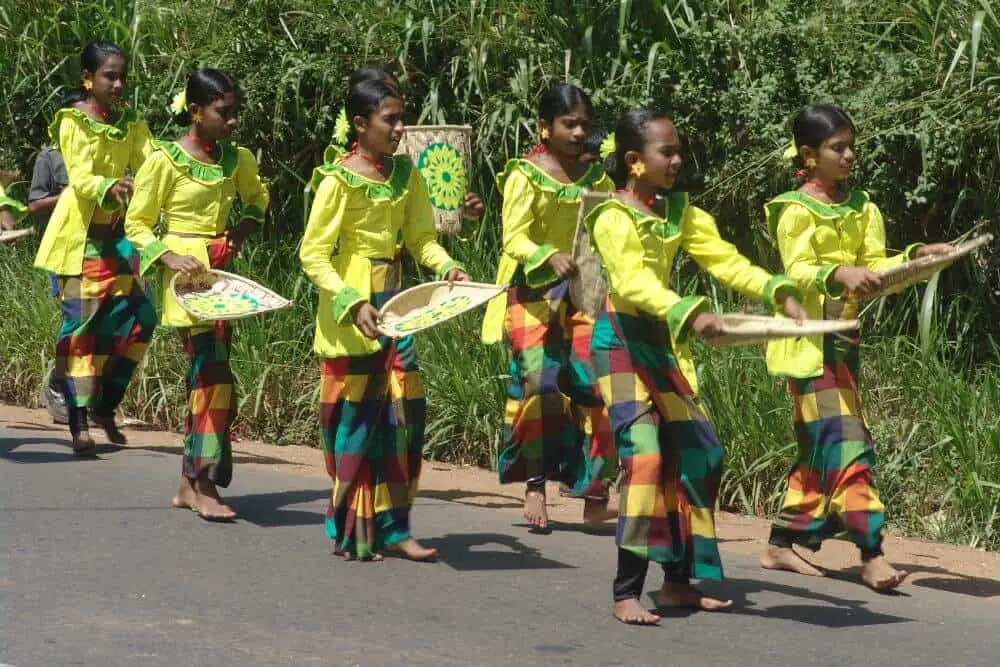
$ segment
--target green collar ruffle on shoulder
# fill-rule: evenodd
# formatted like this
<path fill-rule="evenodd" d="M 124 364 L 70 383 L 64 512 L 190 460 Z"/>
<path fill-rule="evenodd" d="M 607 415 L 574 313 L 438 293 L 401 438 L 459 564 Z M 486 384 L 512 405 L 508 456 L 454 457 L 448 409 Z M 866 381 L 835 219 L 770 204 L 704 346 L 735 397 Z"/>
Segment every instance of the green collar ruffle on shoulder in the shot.
<path fill-rule="evenodd" d="M 134 109 L 127 107 L 122 109 L 117 120 L 112 124 L 108 124 L 97 121 L 78 109 L 71 107 L 66 107 L 58 110 L 48 129 L 50 139 L 54 146 L 59 146 L 59 127 L 64 117 L 71 117 L 81 121 L 92 133 L 103 135 L 110 140 L 118 142 L 124 141 L 127 137 L 130 129 L 130 125 L 142 121 L 141 117 Z"/>
<path fill-rule="evenodd" d="M 154 141 L 154 149 L 159 151 L 166 155 L 174 167 L 184 172 L 194 180 L 204 184 L 210 185 L 226 178 L 230 178 L 237 168 L 239 159 L 238 146 L 233 142 L 220 142 L 221 155 L 218 163 L 214 164 L 206 163 L 198 160 L 189 155 L 177 141 Z"/>
<path fill-rule="evenodd" d="M 409 180 L 413 165 L 410 159 L 404 155 L 395 155 L 392 159 L 392 170 L 387 181 L 383 182 L 375 181 L 349 170 L 339 161 L 324 164 L 314 169 L 310 182 L 314 192 L 321 181 L 328 176 L 336 177 L 349 187 L 361 189 L 369 200 L 373 202 L 384 201 L 395 201 L 406 194 Z"/>
<path fill-rule="evenodd" d="M 868 192 L 858 189 L 853 189 L 847 200 L 833 204 L 824 203 L 806 194 L 796 191 L 788 191 L 777 196 L 764 205 L 769 234 L 774 241 L 776 235 L 779 215 L 786 205 L 798 205 L 804 207 L 817 217 L 826 220 L 835 220 L 850 214 L 862 212 L 870 200 Z"/>
<path fill-rule="evenodd" d="M 541 190 L 555 194 L 558 201 L 571 203 L 581 201 L 582 189 L 590 189 L 605 176 L 605 171 L 600 165 L 591 164 L 581 178 L 572 183 L 562 183 L 551 176 L 540 167 L 529 160 L 522 158 L 516 158 L 508 161 L 503 172 L 496 177 L 497 186 L 502 190 L 507 179 L 515 169 L 519 169 Z"/>
<path fill-rule="evenodd" d="M 637 226 L 648 224 L 653 234 L 659 238 L 665 240 L 678 236 L 681 232 L 681 223 L 690 201 L 686 192 L 672 192 L 667 197 L 667 214 L 666 219 L 637 210 L 615 197 L 611 197 L 594 208 L 586 217 L 584 221 L 589 231 L 593 234 L 593 226 L 600 213 L 612 207 L 628 214 Z"/>

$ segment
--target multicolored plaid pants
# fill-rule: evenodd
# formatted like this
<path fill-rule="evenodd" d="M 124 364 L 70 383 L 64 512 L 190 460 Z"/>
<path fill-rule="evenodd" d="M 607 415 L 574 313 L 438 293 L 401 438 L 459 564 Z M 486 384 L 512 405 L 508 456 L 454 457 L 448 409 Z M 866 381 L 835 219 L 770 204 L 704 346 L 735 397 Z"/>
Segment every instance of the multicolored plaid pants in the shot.
<path fill-rule="evenodd" d="M 231 428 L 237 413 L 234 379 L 230 366 L 230 357 L 233 328 L 228 322 L 218 321 L 211 325 L 179 329 L 180 338 L 190 363 L 185 382 L 188 401 L 188 412 L 185 419 L 184 448 L 182 471 L 186 478 L 193 480 L 204 474 L 216 485 L 226 487 L 231 483 L 233 471 L 231 436 Z"/>
<path fill-rule="evenodd" d="M 139 255 L 132 244 L 124 237 L 119 226 L 111 224 L 92 225 L 88 231 L 81 274 L 77 276 L 60 276 L 58 280 L 63 321 L 56 344 L 55 379 L 63 384 L 67 405 L 71 408 L 90 408 L 98 416 L 111 416 L 122 400 L 137 365 L 144 355 L 156 325 L 155 308 L 145 294 L 142 281 L 138 276 Z"/>
<path fill-rule="evenodd" d="M 790 546 L 793 542 L 816 551 L 823 540 L 844 532 L 868 557 L 881 553 L 882 529 L 884 525 L 884 508 L 872 480 L 875 453 L 871 435 L 863 418 L 857 382 L 859 367 L 859 347 L 827 335 L 824 339 L 824 372 L 822 377 L 808 380 L 788 380 L 794 406 L 795 430 L 799 451 L 788 478 L 788 486 L 780 513 L 772 526 L 771 543 L 780 546 Z"/>
<path fill-rule="evenodd" d="M 365 559 L 410 537 L 410 512 L 417 490 L 422 461 L 426 406 L 413 339 L 408 337 L 394 341 L 381 337 L 381 351 L 370 355 L 321 359 L 321 446 L 333 487 L 326 518 L 326 531 L 338 550 Z M 399 291 L 400 279 L 399 263 L 373 263 L 371 304 L 378 308 Z"/>
<path fill-rule="evenodd" d="M 506 333 L 513 352 L 505 412 L 504 445 L 498 457 L 500 483 L 523 482 L 543 477 L 567 483 L 573 496 L 607 498 L 609 485 L 617 473 L 617 461 L 605 407 L 600 395 L 590 353 L 593 320 L 575 308 L 568 296 L 569 286 L 565 280 L 545 288 L 530 288 L 516 283 L 509 288 L 506 321 Z"/>
<path fill-rule="evenodd" d="M 721 580 L 723 572 L 717 545 L 713 513 L 722 471 L 723 449 L 682 373 L 672 350 L 667 323 L 637 310 L 623 300 L 611 294 L 593 332 L 592 353 L 623 470 L 616 541 L 619 547 L 643 558 L 661 563 L 669 579 L 678 581 L 690 577 Z"/>

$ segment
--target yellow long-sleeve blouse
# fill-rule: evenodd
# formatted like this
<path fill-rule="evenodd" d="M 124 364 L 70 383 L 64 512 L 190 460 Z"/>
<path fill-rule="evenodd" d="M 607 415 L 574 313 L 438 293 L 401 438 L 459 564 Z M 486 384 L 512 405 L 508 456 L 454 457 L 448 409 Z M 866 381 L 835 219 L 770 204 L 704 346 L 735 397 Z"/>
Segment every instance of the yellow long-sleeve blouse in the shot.
<path fill-rule="evenodd" d="M 322 357 L 330 358 L 371 354 L 380 350 L 379 342 L 363 335 L 352 320 L 351 308 L 371 297 L 371 260 L 395 260 L 397 253 L 399 236 L 416 261 L 442 277 L 452 269 L 461 267 L 437 241 L 432 208 L 420 174 L 408 157 L 399 155 L 392 157 L 392 167 L 388 180 L 381 182 L 367 178 L 350 170 L 341 163 L 326 164 L 318 168 L 313 182 L 319 182 L 300 248 L 300 259 L 305 273 L 320 290 L 313 352 Z"/>
<path fill-rule="evenodd" d="M 887 258 L 884 220 L 880 211 L 864 190 L 853 190 L 846 201 L 831 206 L 801 192 L 791 191 L 777 196 L 765 205 L 765 213 L 770 234 L 779 251 L 786 275 L 797 284 L 804 294 L 802 305 L 811 319 L 823 319 L 826 299 L 840 299 L 844 296 L 841 287 L 830 279 L 839 266 L 856 266 L 877 270 L 891 267 L 907 261 L 922 244 L 909 245 L 902 254 Z M 818 335 L 777 340 L 769 343 L 767 349 L 767 365 L 771 374 L 801 379 L 819 377 L 823 372 L 823 337 Z M 844 309 L 844 316 L 854 317 L 857 311 L 856 304 L 850 299 Z"/>
<path fill-rule="evenodd" d="M 81 273 L 88 228 L 93 225 L 108 225 L 121 206 L 107 195 L 112 185 L 126 174 L 126 168 L 137 171 L 152 148 L 152 138 L 145 122 L 133 109 L 125 108 L 114 124 L 107 124 L 95 121 L 77 108 L 64 108 L 59 111 L 48 129 L 52 143 L 58 146 L 65 162 L 69 181 L 68 187 L 62 192 L 48 224 L 35 259 L 35 267 L 60 275 L 77 275 Z"/>
<path fill-rule="evenodd" d="M 15 222 L 19 222 L 27 215 L 27 207 L 20 202 L 7 196 L 4 188 L 0 184 L 0 210 L 7 209 L 11 214 Z"/>
<path fill-rule="evenodd" d="M 799 296 L 799 291 L 791 280 L 781 275 L 774 275 L 754 265 L 731 244 L 721 238 L 714 218 L 706 212 L 689 204 L 686 193 L 671 193 L 667 199 L 667 216 L 661 218 L 638 211 L 615 197 L 603 202 L 586 217 L 593 244 L 602 261 L 609 285 L 611 302 L 624 302 L 639 311 L 667 323 L 673 348 L 680 368 L 693 389 L 697 392 L 697 381 L 693 359 L 688 344 L 689 325 L 696 315 L 709 309 L 709 301 L 703 296 L 681 296 L 668 285 L 676 253 L 682 249 L 703 269 L 721 283 L 747 296 L 763 300 L 773 311 L 776 307 L 776 298 L 778 290 L 787 290 L 790 295 Z"/>
<path fill-rule="evenodd" d="M 583 190 L 612 191 L 615 187 L 600 165 L 591 165 L 579 180 L 571 183 L 558 181 L 529 159 L 511 159 L 497 179 L 498 186 L 502 191 L 503 252 L 499 262 L 496 284 L 509 285 L 519 266 L 523 268 L 526 284 L 531 287 L 542 287 L 557 281 L 557 276 L 546 261 L 557 252 L 571 253 Z M 484 342 L 493 343 L 502 340 L 507 296 L 501 295 L 488 304 L 481 335 Z"/>
<path fill-rule="evenodd" d="M 140 270 L 144 274 L 154 267 L 157 259 L 167 251 L 193 256 L 209 267 L 208 241 L 224 234 L 235 199 L 239 196 L 242 206 L 239 217 L 263 223 L 269 200 L 267 187 L 259 176 L 257 162 L 250 151 L 233 143 L 222 143 L 220 160 L 216 165 L 199 161 L 191 157 L 178 142 L 155 142 L 155 148 L 135 177 L 135 191 L 125 219 L 125 233 L 141 253 Z M 163 267 L 161 324 L 172 327 L 189 327 L 199 323 L 180 307 L 169 288 L 173 272 Z M 155 231 L 163 213 L 162 237 L 158 237 Z"/>

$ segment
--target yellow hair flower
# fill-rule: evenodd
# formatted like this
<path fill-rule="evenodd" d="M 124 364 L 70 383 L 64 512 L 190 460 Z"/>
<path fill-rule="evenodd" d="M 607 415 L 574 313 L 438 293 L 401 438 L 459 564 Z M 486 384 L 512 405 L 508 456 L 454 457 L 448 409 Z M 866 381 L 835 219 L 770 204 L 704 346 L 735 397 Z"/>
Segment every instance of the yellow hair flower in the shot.
<path fill-rule="evenodd" d="M 599 149 L 599 154 L 602 159 L 606 159 L 612 155 L 616 150 L 616 141 L 615 134 L 612 132 L 607 135 L 605 139 L 601 143 Z"/>
<path fill-rule="evenodd" d="M 782 157 L 786 160 L 794 160 L 799 154 L 799 149 L 796 144 L 794 139 L 792 139 L 787 146 L 783 152 Z"/>
<path fill-rule="evenodd" d="M 185 89 L 180 89 L 174 96 L 169 109 L 176 115 L 180 114 L 187 108 L 186 91 Z"/>
<path fill-rule="evenodd" d="M 346 107 L 342 107 L 336 119 L 334 131 L 334 139 L 338 144 L 342 144 L 346 143 L 351 128 L 348 118 L 347 119 Z"/>

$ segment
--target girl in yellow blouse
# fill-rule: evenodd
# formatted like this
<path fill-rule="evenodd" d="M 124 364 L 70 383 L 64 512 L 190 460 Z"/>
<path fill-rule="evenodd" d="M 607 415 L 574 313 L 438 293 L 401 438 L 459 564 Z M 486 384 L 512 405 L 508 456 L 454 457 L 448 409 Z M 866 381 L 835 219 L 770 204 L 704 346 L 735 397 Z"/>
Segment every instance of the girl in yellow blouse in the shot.
<path fill-rule="evenodd" d="M 505 331 L 513 353 L 507 396 L 503 444 L 497 463 L 501 483 L 526 482 L 524 516 L 535 529 L 547 529 L 546 480 L 561 481 L 569 490 L 568 495 L 584 498 L 584 521 L 597 522 L 607 519 L 608 488 L 616 473 L 617 463 L 606 412 L 600 397 L 589 351 L 593 319 L 576 309 L 569 297 L 569 280 L 577 271 L 571 253 L 583 189 L 609 191 L 614 188 L 601 166 L 582 162 L 593 114 L 589 96 L 577 87 L 557 84 L 544 93 L 538 106 L 541 143 L 524 158 L 511 160 L 497 180 L 503 191 L 503 248 L 496 283 L 510 286 L 505 299 L 496 299 L 488 306 L 483 329 L 484 342 L 498 342 Z"/>
<path fill-rule="evenodd" d="M 703 596 L 689 581 L 691 577 L 721 580 L 722 567 L 716 543 L 713 513 L 722 469 L 723 449 L 695 397 L 695 375 L 687 340 L 693 335 L 713 336 L 721 326 L 704 296 L 681 297 L 668 286 L 675 253 L 682 249 L 718 281 L 799 319 L 804 315 L 796 298 L 798 291 L 790 281 L 755 266 L 721 238 L 711 215 L 690 205 L 684 192 L 669 192 L 662 210 L 655 194 L 673 187 L 682 162 L 677 131 L 668 117 L 652 110 L 635 110 L 621 116 L 615 130 L 615 152 L 609 162 L 609 172 L 624 188 L 614 197 L 596 207 L 585 219 L 595 248 L 601 258 L 609 281 L 609 295 L 593 330 L 592 353 L 623 469 L 617 536 L 618 570 L 614 585 L 614 617 L 628 624 L 656 625 L 660 617 L 639 604 L 649 560 L 660 562 L 666 578 L 657 596 L 658 607 L 691 607 L 719 611 L 732 603 Z"/>
<path fill-rule="evenodd" d="M 127 66 L 124 52 L 114 44 L 90 44 L 81 53 L 82 91 L 68 100 L 68 105 L 59 111 L 48 132 L 65 160 L 70 185 L 62 193 L 43 236 L 34 266 L 57 275 L 64 320 L 57 340 L 54 376 L 64 386 L 75 455 L 94 456 L 96 446 L 88 431 L 88 422 L 101 426 L 112 443 L 123 444 L 126 438 L 115 426 L 114 415 L 136 366 L 143 356 L 155 326 L 155 308 L 146 297 L 138 272 L 139 256 L 125 236 L 120 218 L 134 188 L 126 169 L 138 170 L 151 148 L 151 137 L 145 122 L 131 108 L 117 108 L 126 84 Z"/>
<path fill-rule="evenodd" d="M 27 207 L 23 204 L 7 196 L 5 191 L 2 185 L 0 185 L 0 230 L 6 231 L 13 230 L 18 222 L 26 216 L 27 212 Z"/>
<path fill-rule="evenodd" d="M 204 519 L 218 521 L 232 521 L 237 514 L 220 500 L 217 486 L 227 487 L 232 479 L 231 429 L 237 405 L 230 362 L 232 327 L 226 320 L 207 324 L 194 320 L 175 300 L 169 287 L 174 272 L 196 273 L 208 267 L 223 269 L 253 231 L 263 222 L 269 196 L 251 152 L 229 140 L 237 124 L 240 91 L 225 71 L 201 68 L 190 75 L 184 92 L 174 100 L 177 123 L 191 125 L 187 134 L 175 142 L 157 142 L 155 149 L 136 176 L 135 195 L 126 218 L 125 231 L 141 253 L 141 268 L 144 274 L 155 266 L 163 270 L 160 325 L 177 328 L 191 364 L 187 377 L 188 411 L 185 423 L 184 451 L 181 482 L 172 505 L 195 510 Z M 239 223 L 227 230 L 227 223 L 236 198 L 240 198 Z M 154 233 L 162 214 L 162 238 Z"/>
<path fill-rule="evenodd" d="M 438 553 L 422 546 L 410 534 L 410 512 L 421 470 L 425 412 L 423 390 L 411 337 L 392 342 L 378 333 L 378 309 L 401 288 L 401 266 L 398 254 L 399 237 L 415 260 L 449 281 L 469 278 L 464 271 L 436 241 L 431 204 L 419 173 L 407 156 L 394 155 L 404 130 L 402 103 L 397 90 L 378 80 L 363 80 L 350 87 L 345 108 L 351 123 L 349 152 L 318 168 L 313 182 L 319 182 L 299 254 L 305 272 L 320 290 L 314 350 L 321 359 L 321 444 L 333 487 L 326 519 L 327 534 L 335 543 L 335 551 L 348 559 L 379 560 L 387 548 L 415 560 L 433 560 Z"/>
<path fill-rule="evenodd" d="M 858 388 L 859 353 L 858 339 L 847 341 L 828 335 L 779 340 L 767 345 L 768 371 L 787 378 L 794 407 L 795 430 L 800 452 L 789 476 L 783 508 L 774 523 L 762 566 L 816 576 L 824 574 L 791 549 L 794 543 L 816 551 L 823 540 L 844 531 L 859 548 L 863 562 L 862 581 L 876 590 L 895 588 L 908 574 L 889 565 L 881 550 L 884 507 L 873 484 L 871 470 L 875 462 L 874 444 L 862 413 Z M 803 108 L 794 122 L 794 155 L 805 181 L 799 189 L 779 195 L 765 206 L 769 230 L 782 258 L 786 273 L 805 292 L 804 305 L 810 319 L 855 318 L 859 296 L 880 289 L 879 277 L 874 271 L 899 264 L 909 259 L 949 249 L 946 244 L 913 245 L 894 257 L 887 257 L 884 219 L 865 191 L 849 188 L 848 181 L 855 159 L 853 122 L 843 110 L 827 104 Z"/>

